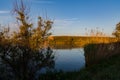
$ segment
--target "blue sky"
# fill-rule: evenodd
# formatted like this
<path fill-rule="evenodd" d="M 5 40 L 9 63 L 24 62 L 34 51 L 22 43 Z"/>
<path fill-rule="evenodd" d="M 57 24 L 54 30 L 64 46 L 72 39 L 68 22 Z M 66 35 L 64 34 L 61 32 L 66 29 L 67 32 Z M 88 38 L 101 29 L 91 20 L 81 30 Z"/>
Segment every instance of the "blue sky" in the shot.
<path fill-rule="evenodd" d="M 46 14 L 48 18 L 54 21 L 54 23 L 53 27 L 51 31 L 52 31 L 53 35 L 84 35 L 86 31 L 85 29 L 87 28 L 88 30 L 91 29 L 96 29 L 96 27 L 97 27 L 108 35 L 110 35 L 113 31 L 114 30 L 116 25 L 120 20 L 120 0 L 28 0 L 26 1 L 30 1 L 31 9 L 31 14 L 30 14 L 33 21 L 36 21 L 38 15 L 39 16 L 46 17 Z M 12 25 L 12 28 L 15 28 L 13 27 L 15 21 L 13 15 L 12 16 L 10 12 L 12 9 L 14 0 L 0 0 L 0 23 L 5 25 L 9 24 Z"/>

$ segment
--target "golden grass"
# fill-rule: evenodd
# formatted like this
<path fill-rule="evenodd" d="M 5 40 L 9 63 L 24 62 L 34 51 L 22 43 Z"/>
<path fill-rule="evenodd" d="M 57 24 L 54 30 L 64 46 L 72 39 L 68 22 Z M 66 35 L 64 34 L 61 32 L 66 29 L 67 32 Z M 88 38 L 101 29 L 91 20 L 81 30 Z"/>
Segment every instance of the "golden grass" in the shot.
<path fill-rule="evenodd" d="M 52 36 L 52 40 L 51 38 L 49 38 L 49 42 L 50 46 L 54 46 L 57 45 L 57 46 L 61 45 L 65 45 L 72 46 L 70 45 L 74 46 L 78 46 L 83 47 L 88 44 L 95 43 L 107 43 L 116 42 L 119 40 L 117 38 L 113 37 L 102 37 L 88 36 Z"/>

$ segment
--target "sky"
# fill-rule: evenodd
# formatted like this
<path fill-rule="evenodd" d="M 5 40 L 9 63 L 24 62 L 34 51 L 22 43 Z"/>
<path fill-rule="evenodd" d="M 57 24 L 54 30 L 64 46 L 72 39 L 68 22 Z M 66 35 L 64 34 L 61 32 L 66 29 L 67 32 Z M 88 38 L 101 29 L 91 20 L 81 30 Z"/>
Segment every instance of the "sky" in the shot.
<path fill-rule="evenodd" d="M 107 35 L 111 35 L 114 30 L 116 25 L 120 20 L 120 0 L 27 0 L 27 3 L 30 5 L 31 12 L 30 15 L 33 22 L 37 21 L 37 16 L 41 16 L 48 19 L 52 20 L 54 23 L 51 31 L 53 35 L 72 35 L 76 36 L 81 35 L 85 35 L 85 33 L 90 31 L 92 29 L 96 29 L 96 28 L 103 32 Z M 13 7 L 13 2 L 16 0 L 0 0 L 0 24 L 3 25 L 11 25 L 11 26 L 14 31 L 15 27 L 12 27 L 15 25 L 15 21 L 14 16 L 11 12 Z"/>

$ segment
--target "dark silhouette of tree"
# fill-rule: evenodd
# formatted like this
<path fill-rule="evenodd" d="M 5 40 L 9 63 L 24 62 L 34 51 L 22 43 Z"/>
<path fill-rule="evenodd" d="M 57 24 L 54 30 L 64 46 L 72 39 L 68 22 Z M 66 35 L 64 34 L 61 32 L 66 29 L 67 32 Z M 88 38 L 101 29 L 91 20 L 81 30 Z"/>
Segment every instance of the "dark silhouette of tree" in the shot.
<path fill-rule="evenodd" d="M 116 26 L 115 31 L 112 33 L 115 37 L 120 38 L 120 24 L 119 22 Z"/>
<path fill-rule="evenodd" d="M 3 65 L 5 65 L 6 73 L 7 75 L 7 73 L 11 76 L 13 77 L 14 80 L 37 80 L 37 79 L 36 75 L 40 75 L 40 70 L 43 68 L 48 68 L 46 69 L 54 68 L 54 57 L 53 52 L 50 47 L 44 48 L 44 43 L 47 42 L 47 39 L 50 34 L 51 36 L 51 33 L 49 33 L 50 28 L 51 29 L 53 22 L 50 20 L 45 20 L 40 17 L 38 17 L 38 27 L 34 29 L 32 26 L 34 25 L 30 22 L 29 13 L 29 12 L 26 6 L 23 1 L 24 0 L 20 0 L 20 3 L 17 2 L 15 3 L 13 11 L 16 16 L 17 21 L 19 26 L 19 30 L 18 32 L 14 32 L 13 36 L 10 38 L 5 38 L 4 32 L 1 32 L 0 35 L 0 41 L 3 40 L 1 41 L 7 40 L 7 43 L 6 41 L 4 45 L 0 44 L 0 63 Z M 7 80 L 12 78 L 7 76 L 8 77 Z M 5 80 L 5 78 L 3 79 Z"/>

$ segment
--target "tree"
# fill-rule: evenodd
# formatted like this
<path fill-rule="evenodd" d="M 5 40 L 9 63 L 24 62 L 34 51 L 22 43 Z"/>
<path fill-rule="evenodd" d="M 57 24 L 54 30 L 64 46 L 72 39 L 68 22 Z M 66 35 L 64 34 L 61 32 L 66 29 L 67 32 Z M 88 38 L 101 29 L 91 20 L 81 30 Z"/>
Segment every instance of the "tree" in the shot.
<path fill-rule="evenodd" d="M 44 20 L 40 17 L 38 17 L 38 27 L 34 29 L 32 26 L 34 25 L 30 22 L 28 10 L 23 1 L 24 0 L 20 0 L 20 4 L 17 3 L 19 2 L 16 2 L 13 10 L 16 16 L 17 21 L 19 26 L 19 30 L 18 32 L 14 32 L 13 36 L 9 39 L 7 40 L 9 41 L 7 45 L 6 44 L 2 45 L 0 43 L 0 55 L 1 63 L 6 66 L 5 68 L 7 72 L 8 73 L 13 75 L 10 76 L 12 76 L 14 80 L 34 80 L 36 79 L 36 75 L 40 75 L 37 73 L 43 68 L 54 68 L 54 55 L 52 54 L 53 52 L 50 47 L 46 47 L 48 48 L 44 49 L 44 43 L 47 39 L 50 34 L 49 31 L 51 29 L 52 25 L 53 22 L 49 20 Z M 8 79 L 10 79 L 9 77 Z"/>
<path fill-rule="evenodd" d="M 120 21 L 116 26 L 115 31 L 112 33 L 115 37 L 120 38 Z"/>
<path fill-rule="evenodd" d="M 44 20 L 40 17 L 38 17 L 38 26 L 35 30 L 34 28 L 30 39 L 31 42 L 31 46 L 34 50 L 35 49 L 43 48 L 44 47 L 44 43 L 48 41 L 48 37 L 52 34 L 50 33 L 49 32 L 50 28 L 51 29 L 53 22 L 49 20 Z M 39 43 L 39 44 L 38 45 L 38 43 Z"/>

